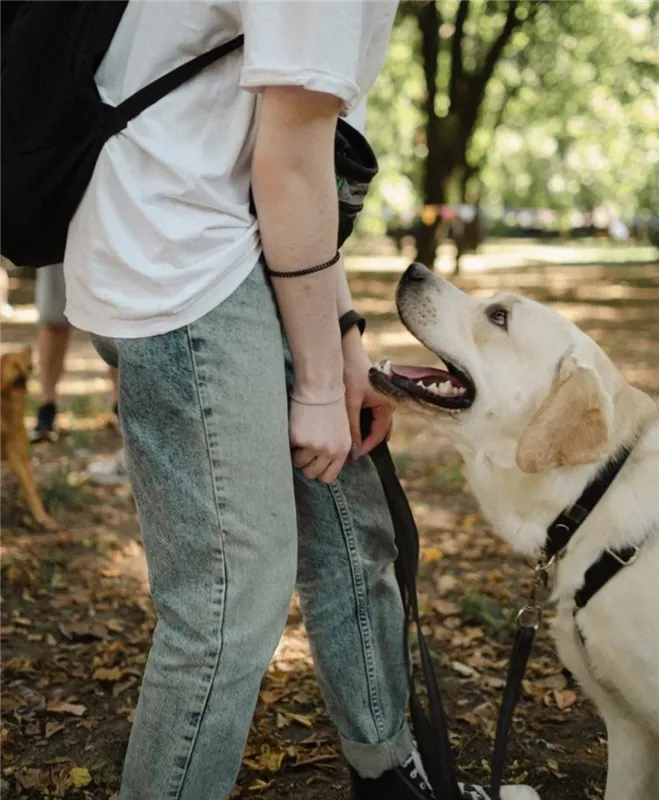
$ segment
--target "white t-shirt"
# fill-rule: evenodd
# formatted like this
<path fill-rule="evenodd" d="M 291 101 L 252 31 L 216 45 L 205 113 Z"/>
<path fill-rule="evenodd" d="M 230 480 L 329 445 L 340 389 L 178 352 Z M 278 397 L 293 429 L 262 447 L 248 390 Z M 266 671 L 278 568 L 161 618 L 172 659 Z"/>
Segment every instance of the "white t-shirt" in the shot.
<path fill-rule="evenodd" d="M 254 144 L 258 91 L 269 85 L 297 85 L 340 97 L 346 114 L 359 105 L 383 64 L 398 0 L 236 0 L 229 2 L 131 0 L 95 79 L 104 102 L 114 106 L 157 77 L 244 31 L 245 48 L 225 57 L 138 116 L 104 145 L 85 195 L 69 229 L 65 259 L 68 320 L 77 327 L 101 335 L 130 338 L 161 334 L 195 321 L 228 297 L 252 271 L 260 255 L 258 224 L 249 211 L 250 164 Z"/>

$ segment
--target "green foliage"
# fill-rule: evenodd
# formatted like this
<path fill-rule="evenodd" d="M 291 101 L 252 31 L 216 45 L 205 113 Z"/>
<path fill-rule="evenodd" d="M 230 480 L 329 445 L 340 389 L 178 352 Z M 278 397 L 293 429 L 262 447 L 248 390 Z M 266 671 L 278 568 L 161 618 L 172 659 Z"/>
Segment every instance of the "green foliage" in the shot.
<path fill-rule="evenodd" d="M 469 593 L 460 603 L 462 612 L 465 617 L 477 623 L 485 626 L 500 639 L 512 637 L 516 629 L 516 610 L 506 608 L 495 600 L 479 592 L 472 588 Z"/>
<path fill-rule="evenodd" d="M 565 0 L 561 2 L 520 2 L 514 7 L 515 26 L 487 82 L 473 131 L 467 137 L 464 164 L 460 163 L 459 140 L 469 123 L 460 101 L 470 89 L 469 78 L 484 71 L 490 53 L 505 24 L 511 4 L 508 0 L 447 0 L 436 5 L 439 25 L 437 88 L 434 103 L 442 149 L 452 160 L 447 188 L 448 201 L 459 202 L 465 183 L 476 189 L 490 211 L 510 207 L 550 208 L 559 212 L 559 221 L 566 222 L 573 210 L 588 211 L 600 206 L 625 216 L 659 209 L 659 32 L 657 0 Z M 428 149 L 424 100 L 426 94 L 419 19 L 424 12 L 422 4 L 409 2 L 401 4 L 386 64 L 369 98 L 368 134 L 380 159 L 381 169 L 360 224 L 361 233 L 384 233 L 383 214 L 404 219 L 423 204 L 423 168 Z M 456 50 L 465 76 L 456 82 Z M 464 19 L 464 31 L 456 43 L 459 13 Z"/>
<path fill-rule="evenodd" d="M 589 211 L 603 204 L 612 212 L 627 215 L 659 208 L 659 31 L 649 12 L 650 2 L 602 2 L 584 0 L 578 4 L 557 2 L 535 30 L 531 48 L 508 55 L 492 80 L 483 115 L 483 142 L 474 139 L 471 156 L 483 166 L 482 177 L 491 205 L 548 207 L 568 215 L 573 209 Z M 511 94 L 500 125 L 492 127 L 494 97 Z"/>
<path fill-rule="evenodd" d="M 42 498 L 45 505 L 51 513 L 60 508 L 74 509 L 79 508 L 79 499 L 76 491 L 69 481 L 68 471 L 60 468 L 52 473 L 49 484 L 42 489 Z"/>

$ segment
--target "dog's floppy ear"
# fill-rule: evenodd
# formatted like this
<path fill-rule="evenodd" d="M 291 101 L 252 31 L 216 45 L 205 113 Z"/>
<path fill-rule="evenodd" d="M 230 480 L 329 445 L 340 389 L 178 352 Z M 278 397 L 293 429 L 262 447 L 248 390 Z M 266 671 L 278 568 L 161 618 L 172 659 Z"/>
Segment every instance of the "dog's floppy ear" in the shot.
<path fill-rule="evenodd" d="M 599 461 L 609 448 L 609 440 L 613 405 L 596 370 L 582 364 L 573 356 L 569 356 L 564 362 L 548 396 L 535 413 L 518 442 L 516 456 L 517 466 L 525 473 L 537 473 L 561 467 L 580 465 Z"/>

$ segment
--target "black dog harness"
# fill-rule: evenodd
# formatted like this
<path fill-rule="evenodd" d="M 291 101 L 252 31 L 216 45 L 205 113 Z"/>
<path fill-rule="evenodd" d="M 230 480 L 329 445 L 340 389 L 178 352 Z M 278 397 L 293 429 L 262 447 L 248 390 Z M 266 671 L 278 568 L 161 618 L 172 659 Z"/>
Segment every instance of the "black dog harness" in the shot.
<path fill-rule="evenodd" d="M 569 508 L 561 513 L 548 528 L 546 541 L 544 549 L 545 567 L 551 563 L 565 550 L 572 538 L 613 482 L 630 455 L 630 449 L 624 447 L 588 485 L 577 501 Z M 575 613 L 586 605 L 589 600 L 612 578 L 624 567 L 633 563 L 638 557 L 640 551 L 638 546 L 630 546 L 616 550 L 607 549 L 593 565 L 586 571 L 583 584 L 575 596 Z"/>

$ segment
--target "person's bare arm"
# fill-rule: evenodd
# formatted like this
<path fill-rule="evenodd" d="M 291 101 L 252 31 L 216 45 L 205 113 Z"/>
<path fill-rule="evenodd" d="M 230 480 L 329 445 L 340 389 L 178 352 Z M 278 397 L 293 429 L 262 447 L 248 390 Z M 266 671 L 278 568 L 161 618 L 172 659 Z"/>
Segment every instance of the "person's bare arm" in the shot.
<path fill-rule="evenodd" d="M 268 87 L 264 91 L 252 169 L 252 183 L 265 258 L 270 269 L 283 272 L 303 269 L 330 260 L 335 253 L 338 224 L 338 205 L 333 156 L 335 127 L 340 107 L 338 98 L 295 87 Z M 336 266 L 309 276 L 273 279 L 278 304 L 296 368 L 296 391 L 313 399 L 324 399 L 337 394 L 342 385 L 342 361 L 336 299 Z"/>
<path fill-rule="evenodd" d="M 265 258 L 270 269 L 283 272 L 303 269 L 330 260 L 336 251 L 338 223 L 338 202 L 334 166 L 334 134 L 341 102 L 335 97 L 295 87 L 268 87 L 264 90 L 252 168 L 252 184 Z M 343 391 L 343 359 L 337 311 L 337 266 L 303 277 L 273 278 L 274 289 L 295 365 L 295 396 L 314 405 L 294 402 L 291 412 L 291 444 L 297 451 L 294 461 L 310 477 L 334 480 L 351 446 L 344 401 L 329 403 Z"/>

